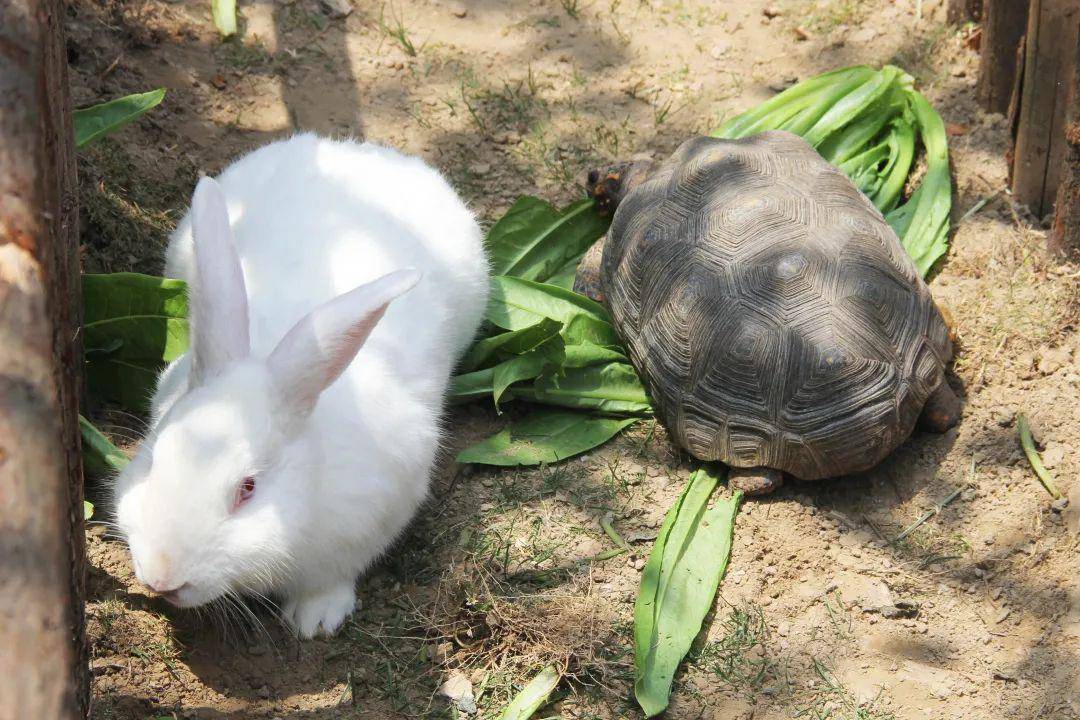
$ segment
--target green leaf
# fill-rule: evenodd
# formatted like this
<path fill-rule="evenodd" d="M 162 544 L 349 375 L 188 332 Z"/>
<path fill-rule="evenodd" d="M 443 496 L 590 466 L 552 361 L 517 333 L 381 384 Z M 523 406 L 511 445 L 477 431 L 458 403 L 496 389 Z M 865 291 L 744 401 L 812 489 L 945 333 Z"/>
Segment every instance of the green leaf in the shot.
<path fill-rule="evenodd" d="M 906 101 L 905 93 L 910 84 L 905 82 L 906 77 L 898 69 L 887 67 L 882 70 L 883 83 L 871 97 L 863 99 L 869 101 L 860 107 L 851 108 L 851 120 L 845 124 L 841 122 L 835 126 L 841 129 L 830 129 L 816 147 L 820 154 L 829 162 L 838 166 L 860 152 L 881 134 L 881 130 L 898 115 L 902 114 Z"/>
<path fill-rule="evenodd" d="M 583 253 L 570 259 L 560 268 L 553 273 L 546 281 L 549 284 L 557 286 L 568 290 L 572 290 L 576 279 L 577 271 L 584 254 Z"/>
<path fill-rule="evenodd" d="M 547 318 L 561 322 L 565 327 L 576 323 L 572 332 L 574 338 L 590 335 L 596 344 L 617 346 L 621 344 L 607 311 L 598 303 L 584 296 L 557 286 L 504 276 L 494 276 L 491 280 L 491 293 L 486 318 L 490 323 L 506 330 L 518 330 L 532 326 Z"/>
<path fill-rule="evenodd" d="M 729 561 L 735 518 L 742 495 L 738 491 L 729 499 L 717 500 L 710 509 L 707 504 L 718 482 L 718 477 L 703 469 L 694 473 L 680 498 L 667 514 L 643 572 L 634 614 L 635 670 L 635 695 L 647 718 L 662 712 L 667 706 L 674 674 L 700 630 L 704 619 L 712 606 L 717 589 Z"/>
<path fill-rule="evenodd" d="M 836 165 L 869 197 L 893 228 L 921 274 L 926 275 L 936 260 L 947 252 L 952 187 L 948 163 L 947 139 L 941 118 L 923 96 L 914 89 L 912 76 L 889 64 L 877 71 L 864 66 L 850 67 L 809 78 L 724 124 L 714 135 L 734 139 L 770 129 L 784 129 L 803 136 L 828 161 Z M 927 168 L 924 178 L 905 204 L 897 206 L 912 169 L 917 139 L 925 149 Z"/>
<path fill-rule="evenodd" d="M 596 345 L 587 341 L 578 344 L 568 345 L 564 348 L 564 360 L 563 367 L 568 368 L 580 368 L 612 362 L 627 362 L 627 358 L 621 349 Z"/>
<path fill-rule="evenodd" d="M 532 386 L 516 386 L 511 391 L 513 396 L 539 403 L 612 414 L 648 414 L 652 408 L 647 394 L 632 366 L 621 361 L 604 364 L 577 368 L 567 368 L 563 375 L 541 375 Z"/>
<path fill-rule="evenodd" d="M 556 462 L 578 455 L 602 444 L 636 421 L 636 418 L 615 418 L 593 417 L 586 414 L 562 411 L 537 410 L 498 433 L 460 452 L 457 458 L 457 462 L 504 466 L 529 466 Z"/>
<path fill-rule="evenodd" d="M 746 112 L 726 122 L 713 134 L 718 137 L 731 138 L 744 137 L 767 130 L 779 128 L 795 114 L 809 107 L 820 106 L 822 113 L 829 102 L 844 96 L 848 92 L 871 78 L 876 73 L 868 66 L 855 66 L 827 72 L 802 81 Z"/>
<path fill-rule="evenodd" d="M 921 274 L 925 276 L 938 258 L 947 253 L 947 247 L 952 191 L 945 126 L 940 116 L 920 93 L 912 91 L 910 98 L 912 110 L 926 151 L 927 170 L 922 180 L 907 202 L 885 216 L 901 239 L 903 244 Z"/>
<path fill-rule="evenodd" d="M 519 330 L 504 332 L 476 342 L 469 350 L 459 365 L 462 371 L 468 372 L 488 366 L 498 358 L 504 358 L 510 355 L 519 355 L 547 342 L 559 334 L 563 327 L 561 322 L 544 317 L 540 322 Z"/>
<path fill-rule="evenodd" d="M 92 424 L 80 414 L 79 423 L 82 440 L 83 462 L 86 473 L 92 476 L 103 476 L 112 474 L 120 471 L 130 462 L 129 458 Z"/>
<path fill-rule="evenodd" d="M 228 37 L 235 34 L 237 30 L 236 15 L 236 0 L 211 0 L 213 21 L 215 26 L 222 37 Z"/>
<path fill-rule="evenodd" d="M 494 367 L 493 367 L 454 376 L 451 380 L 447 399 L 452 403 L 462 403 L 485 398 L 494 395 Z"/>
<path fill-rule="evenodd" d="M 561 365 L 563 360 L 561 343 L 555 348 L 556 352 L 548 352 L 547 345 L 501 363 L 493 368 L 492 391 L 493 399 L 496 409 L 499 410 L 499 403 L 504 393 L 512 384 L 523 380 L 539 378 L 552 368 L 558 369 Z"/>
<path fill-rule="evenodd" d="M 88 382 L 91 391 L 100 398 L 115 402 L 130 410 L 142 411 L 146 409 L 161 367 L 187 351 L 188 339 L 186 284 L 181 281 L 130 273 L 100 275 L 88 274 L 83 276 L 84 336 Z"/>
<path fill-rule="evenodd" d="M 160 88 L 149 92 L 130 95 L 87 108 L 73 111 L 76 148 L 81 148 L 91 142 L 124 126 L 160 103 L 165 95 L 165 88 Z"/>
<path fill-rule="evenodd" d="M 514 383 L 539 377 L 546 372 L 560 371 L 565 359 L 563 340 L 558 333 L 561 323 L 546 321 L 537 326 L 497 336 L 490 340 L 503 339 L 494 354 L 504 359 L 493 366 L 455 376 L 451 382 L 449 396 L 450 402 L 462 402 L 481 398 L 491 395 L 497 410 L 501 399 L 507 388 Z M 513 355 L 510 351 L 517 351 L 522 354 Z"/>
<path fill-rule="evenodd" d="M 94 513 L 94 508 L 93 504 L 88 501 L 84 500 L 83 507 L 84 505 L 84 520 L 88 520 L 92 518 Z"/>
<path fill-rule="evenodd" d="M 504 275 L 543 282 L 572 262 L 578 260 L 591 245 L 604 234 L 611 220 L 596 213 L 594 200 L 584 199 L 576 202 L 560 212 L 547 203 L 534 197 L 521 197 L 491 229 L 485 241 L 493 275 Z"/>
<path fill-rule="evenodd" d="M 878 118 L 883 114 L 882 109 L 874 107 L 883 97 L 887 99 L 902 72 L 892 66 L 885 66 L 868 80 L 840 98 L 828 104 L 824 112 L 814 125 L 802 134 L 809 143 L 816 148 L 824 144 L 843 128 L 858 122 L 861 116 L 869 110 L 869 117 Z M 864 142 L 874 136 L 859 132 Z M 851 152 L 850 143 L 841 143 L 849 147 L 847 152 Z"/>
<path fill-rule="evenodd" d="M 515 697 L 511 703 L 502 713 L 499 720 L 528 720 L 538 709 L 544 705 L 560 680 L 560 674 L 553 666 L 545 668 L 526 685 Z"/>

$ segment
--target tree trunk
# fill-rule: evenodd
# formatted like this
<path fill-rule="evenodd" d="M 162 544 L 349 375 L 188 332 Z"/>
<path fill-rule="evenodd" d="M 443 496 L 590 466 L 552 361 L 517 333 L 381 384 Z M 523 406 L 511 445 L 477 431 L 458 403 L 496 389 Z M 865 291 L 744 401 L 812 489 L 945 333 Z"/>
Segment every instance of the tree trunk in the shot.
<path fill-rule="evenodd" d="M 1017 51 L 1026 28 L 1030 0 L 986 0 L 983 9 L 980 67 L 977 92 L 980 102 L 988 112 L 1007 113 L 1018 72 Z"/>
<path fill-rule="evenodd" d="M 947 11 L 947 22 L 951 24 L 958 24 L 970 21 L 976 21 L 980 20 L 984 6 L 984 0 L 948 0 Z"/>
<path fill-rule="evenodd" d="M 1066 114 L 1065 139 L 1066 151 L 1063 163 L 1062 180 L 1057 194 L 1054 219 L 1049 240 L 1049 249 L 1054 253 L 1064 255 L 1072 255 L 1080 253 L 1080 45 L 1076 51 L 1070 101 Z"/>
<path fill-rule="evenodd" d="M 68 88 L 62 0 L 3 0 L 0 4 L 0 720 L 39 718 L 70 720 L 87 716 L 88 674 L 83 637 L 84 539 L 77 405 L 80 367 L 76 193 L 70 99 Z"/>
<path fill-rule="evenodd" d="M 1061 180 L 1065 150 L 1065 112 L 1075 70 L 1076 50 L 1080 37 L 1080 0 L 1031 0 L 1026 36 L 1023 75 L 1018 101 L 1018 120 L 1013 151 L 1012 188 L 1015 201 L 1029 206 L 1034 214 L 1040 217 L 1050 212 Z"/>

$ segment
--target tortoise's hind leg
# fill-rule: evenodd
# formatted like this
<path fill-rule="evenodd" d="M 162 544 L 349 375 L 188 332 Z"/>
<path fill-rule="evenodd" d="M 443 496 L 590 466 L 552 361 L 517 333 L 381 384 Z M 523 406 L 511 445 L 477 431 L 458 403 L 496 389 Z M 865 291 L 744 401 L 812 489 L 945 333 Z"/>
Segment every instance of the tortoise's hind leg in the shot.
<path fill-rule="evenodd" d="M 763 495 L 771 493 L 783 484 L 783 475 L 781 471 L 766 467 L 744 468 L 731 467 L 729 471 L 728 478 L 729 487 L 740 490 L 747 495 Z"/>
<path fill-rule="evenodd" d="M 942 433 L 953 427 L 959 422 L 962 412 L 962 404 L 959 398 L 949 385 L 947 381 L 943 378 L 938 387 L 927 400 L 918 421 L 918 427 L 923 430 L 933 432 Z"/>

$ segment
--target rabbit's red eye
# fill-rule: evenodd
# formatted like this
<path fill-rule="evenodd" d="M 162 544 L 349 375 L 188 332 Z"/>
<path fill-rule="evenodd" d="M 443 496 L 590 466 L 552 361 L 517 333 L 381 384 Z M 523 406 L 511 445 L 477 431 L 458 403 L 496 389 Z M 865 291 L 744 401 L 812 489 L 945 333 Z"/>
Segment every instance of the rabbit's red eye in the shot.
<path fill-rule="evenodd" d="M 245 476 L 241 482 L 238 488 L 234 509 L 238 507 L 252 497 L 254 493 L 256 485 L 256 480 L 254 476 Z"/>

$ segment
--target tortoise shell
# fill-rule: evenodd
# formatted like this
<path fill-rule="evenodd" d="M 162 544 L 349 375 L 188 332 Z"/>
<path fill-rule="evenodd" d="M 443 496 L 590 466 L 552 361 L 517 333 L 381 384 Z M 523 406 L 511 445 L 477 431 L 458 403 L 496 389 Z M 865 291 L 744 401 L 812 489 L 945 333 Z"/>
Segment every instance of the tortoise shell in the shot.
<path fill-rule="evenodd" d="M 824 160 L 801 138 L 785 132 L 769 132 L 738 141 L 699 137 L 687 141 L 640 184 L 630 190 L 616 210 L 603 251 L 600 278 L 608 306 L 633 362 L 649 388 L 659 417 L 677 441 L 701 460 L 719 460 L 736 467 L 771 467 L 807 480 L 855 472 L 875 465 L 909 435 L 926 400 L 942 381 L 952 350 L 946 326 L 925 283 L 882 215 L 848 178 Z"/>

